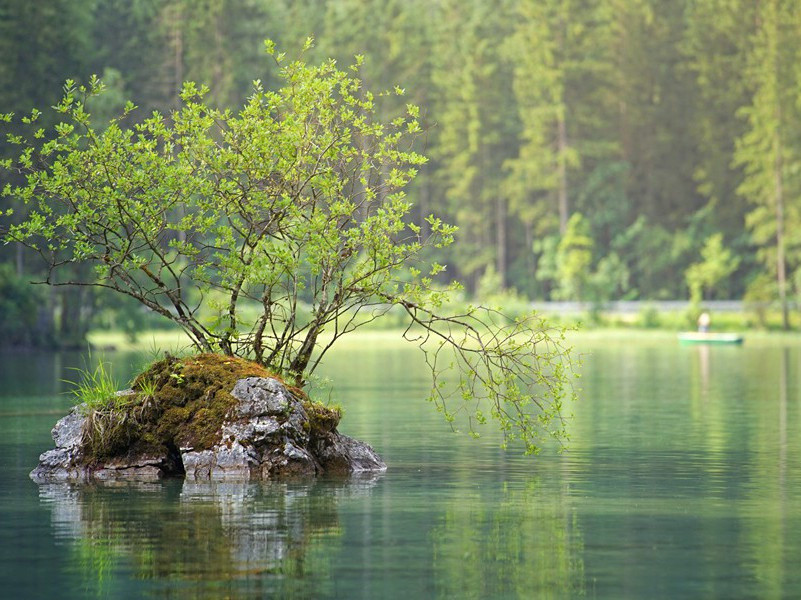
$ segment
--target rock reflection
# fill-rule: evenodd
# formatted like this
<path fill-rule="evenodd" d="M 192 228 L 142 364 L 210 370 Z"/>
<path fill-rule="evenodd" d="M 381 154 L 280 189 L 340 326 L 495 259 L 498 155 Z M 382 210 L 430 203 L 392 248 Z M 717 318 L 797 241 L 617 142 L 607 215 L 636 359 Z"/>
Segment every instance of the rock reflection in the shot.
<path fill-rule="evenodd" d="M 308 554 L 316 548 L 334 543 L 342 535 L 337 508 L 342 497 L 369 494 L 381 474 L 368 476 L 295 482 L 225 483 L 166 481 L 162 483 L 107 482 L 92 485 L 52 484 L 40 486 L 40 500 L 50 508 L 55 537 L 67 541 L 72 559 L 88 583 L 87 595 L 117 597 L 135 592 L 158 596 L 219 598 L 232 594 L 238 597 L 280 593 L 284 597 L 314 597 L 319 592 L 308 587 L 321 584 L 329 568 L 327 553 L 317 552 L 310 561 Z"/>

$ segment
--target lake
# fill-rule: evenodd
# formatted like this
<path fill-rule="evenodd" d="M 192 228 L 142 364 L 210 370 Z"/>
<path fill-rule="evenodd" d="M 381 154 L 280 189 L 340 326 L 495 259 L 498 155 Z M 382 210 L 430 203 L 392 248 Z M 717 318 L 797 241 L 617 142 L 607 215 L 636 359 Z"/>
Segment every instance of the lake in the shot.
<path fill-rule="evenodd" d="M 52 447 L 50 428 L 72 403 L 62 379 L 72 379 L 83 357 L 73 354 L 3 353 L 0 359 L 0 592 L 8 598 L 576 598 L 801 598 L 801 342 L 786 337 L 732 347 L 680 346 L 672 336 L 578 337 L 574 343 L 584 357 L 568 452 L 528 457 L 499 449 L 499 438 L 491 432 L 478 440 L 454 433 L 427 402 L 426 370 L 417 349 L 375 334 L 347 341 L 326 363 L 323 375 L 335 381 L 332 397 L 345 407 L 341 431 L 372 444 L 390 466 L 386 473 L 345 479 L 247 484 L 182 483 L 38 486 L 27 478 L 40 453 Z M 108 353 L 118 376 L 125 381 L 143 359 L 136 354 Z"/>

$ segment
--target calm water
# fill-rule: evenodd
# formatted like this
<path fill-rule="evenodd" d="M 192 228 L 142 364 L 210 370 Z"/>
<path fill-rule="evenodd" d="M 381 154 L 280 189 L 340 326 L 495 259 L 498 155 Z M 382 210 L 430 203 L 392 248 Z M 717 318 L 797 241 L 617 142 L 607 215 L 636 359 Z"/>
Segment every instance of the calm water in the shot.
<path fill-rule="evenodd" d="M 414 348 L 368 339 L 347 346 L 328 361 L 326 374 L 336 380 L 335 397 L 346 409 L 343 431 L 372 443 L 391 467 L 384 475 L 345 480 L 237 485 L 185 484 L 177 480 L 153 485 L 37 486 L 27 478 L 40 452 L 52 446 L 48 431 L 70 404 L 61 382 L 82 359 L 73 355 L 3 354 L 0 361 L 0 596 L 11 598 L 228 598 L 798 598 L 801 592 L 801 343 L 746 345 L 741 348 L 681 347 L 672 340 L 596 342 L 582 338 L 578 348 L 587 352 L 568 454 L 526 458 L 500 451 L 492 434 L 476 441 L 452 433 L 424 399 L 427 390 L 424 368 Z M 139 359 L 121 354 L 110 356 L 122 380 Z"/>

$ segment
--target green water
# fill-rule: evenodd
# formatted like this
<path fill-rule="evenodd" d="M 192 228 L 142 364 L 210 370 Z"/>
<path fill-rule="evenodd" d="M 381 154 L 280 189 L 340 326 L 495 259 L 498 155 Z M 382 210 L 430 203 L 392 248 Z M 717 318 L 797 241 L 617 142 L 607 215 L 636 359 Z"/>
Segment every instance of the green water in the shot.
<path fill-rule="evenodd" d="M 336 381 L 335 396 L 346 408 L 342 431 L 372 443 L 390 465 L 386 474 L 344 480 L 236 485 L 167 483 L 105 486 L 34 485 L 27 476 L 40 452 L 52 446 L 48 431 L 71 403 L 59 379 L 71 377 L 80 356 L 7 353 L 0 356 L 0 594 L 9 598 L 547 598 L 801 598 L 801 341 L 738 347 L 681 347 L 674 339 L 578 341 L 579 349 L 591 353 L 584 359 L 581 400 L 574 408 L 569 453 L 528 458 L 501 451 L 493 434 L 476 441 L 452 433 L 427 403 L 425 369 L 414 349 L 369 338 L 348 345 L 328 361 L 325 374 Z M 129 355 L 109 355 L 123 380 L 137 359 Z"/>

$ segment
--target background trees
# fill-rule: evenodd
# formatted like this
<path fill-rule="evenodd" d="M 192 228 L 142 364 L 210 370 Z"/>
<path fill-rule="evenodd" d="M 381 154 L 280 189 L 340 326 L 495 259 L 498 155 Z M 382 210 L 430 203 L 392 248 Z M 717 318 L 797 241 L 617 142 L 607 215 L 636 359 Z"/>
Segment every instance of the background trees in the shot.
<path fill-rule="evenodd" d="M 776 288 L 782 308 L 784 329 L 788 328 L 788 275 L 799 267 L 799 231 L 801 212 L 799 204 L 801 153 L 798 132 L 801 121 L 798 102 L 801 89 L 798 66 L 801 55 L 796 39 L 801 23 L 801 9 L 796 2 L 773 0 L 760 4 L 756 16 L 756 28 L 749 39 L 748 58 L 745 72 L 751 97 L 750 103 L 740 108 L 739 115 L 747 122 L 747 129 L 736 141 L 733 164 L 743 167 L 744 174 L 737 191 L 753 205 L 745 217 L 752 241 L 757 247 L 757 256 L 770 273 L 775 274 Z"/>
<path fill-rule="evenodd" d="M 788 305 L 798 296 L 801 274 L 798 182 L 799 10 L 790 0 L 677 0 L 669 3 L 656 0 L 507 0 L 491 4 L 476 1 L 316 0 L 260 2 L 253 0 L 83 0 L 76 2 L 0 0 L 0 26 L 4 60 L 0 68 L 0 111 L 55 104 L 57 85 L 69 76 L 85 82 L 91 72 L 108 75 L 107 82 L 138 104 L 143 115 L 176 107 L 182 78 L 210 84 L 209 104 L 221 108 L 242 104 L 255 77 L 271 90 L 278 82 L 261 61 L 261 40 L 270 36 L 291 53 L 312 33 L 318 42 L 310 57 L 336 56 L 342 62 L 359 52 L 370 57 L 359 74 L 372 89 L 391 88 L 397 81 L 414 95 L 383 107 L 388 115 L 408 101 L 422 106 L 420 146 L 431 159 L 409 190 L 412 214 L 425 233 L 425 216 L 433 211 L 461 227 L 453 247 L 437 251 L 437 260 L 449 266 L 442 278 L 461 278 L 472 295 L 489 269 L 500 277 L 500 284 L 534 300 L 571 295 L 555 260 L 571 215 L 582 214 L 593 249 L 582 293 L 589 299 L 664 299 L 688 297 L 685 271 L 702 260 L 702 248 L 716 234 L 740 262 L 711 294 L 776 300 Z M 66 291 L 48 299 L 54 326 L 60 327 L 62 312 L 80 304 L 71 324 L 87 320 L 104 301 L 92 294 L 77 297 Z M 19 275 L 32 278 L 40 268 L 31 255 L 4 247 L 0 256 Z"/>

